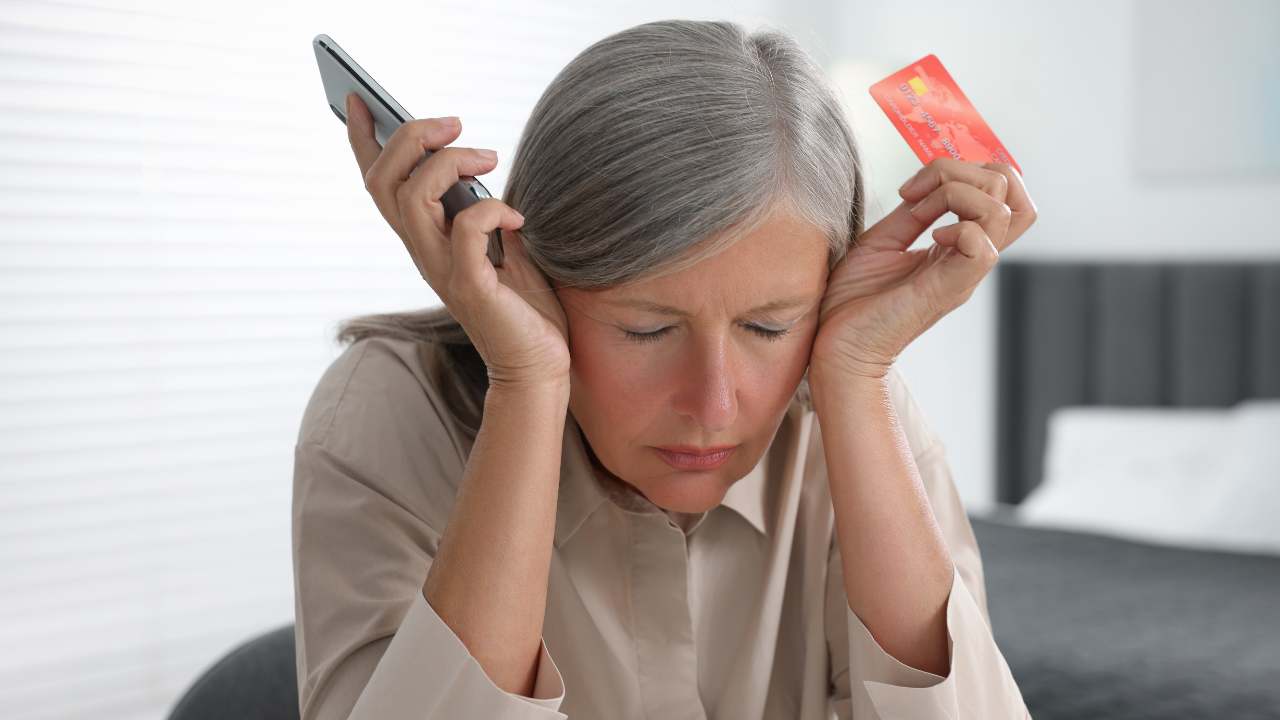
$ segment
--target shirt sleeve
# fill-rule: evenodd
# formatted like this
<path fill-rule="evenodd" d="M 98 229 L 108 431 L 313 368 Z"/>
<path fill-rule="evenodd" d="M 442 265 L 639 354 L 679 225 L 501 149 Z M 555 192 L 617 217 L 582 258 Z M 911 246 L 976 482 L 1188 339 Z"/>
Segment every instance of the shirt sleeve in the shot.
<path fill-rule="evenodd" d="M 540 646 L 532 698 L 507 692 L 495 685 L 463 643 L 426 600 L 422 588 L 452 504 L 443 498 L 449 484 L 429 479 L 459 472 L 462 465 L 448 453 L 449 445 L 438 418 L 417 389 L 427 414 L 410 416 L 395 400 L 406 387 L 386 387 L 396 370 L 389 366 L 353 373 L 336 408 L 329 406 L 323 433 L 304 430 L 295 449 L 293 511 L 293 556 L 295 587 L 295 635 L 300 718 L 304 720 L 381 720 L 480 717 L 519 720 L 566 720 L 559 710 L 565 696 L 563 679 L 544 642 Z"/>
<path fill-rule="evenodd" d="M 414 523 L 411 515 L 348 474 L 352 470 L 317 446 L 303 444 L 295 450 L 295 476 L 310 489 L 300 510 L 305 527 L 295 551 L 298 603 L 295 631 L 298 653 L 299 701 L 302 720 L 426 719 L 468 717 L 563 720 L 568 716 L 558 711 L 565 695 L 562 677 L 543 641 L 532 698 L 507 692 L 495 685 L 459 638 L 427 602 L 421 590 L 433 556 L 422 551 L 412 538 L 435 534 L 425 527 L 404 528 Z"/>
<path fill-rule="evenodd" d="M 832 539 L 828 564 L 825 623 L 831 660 L 832 704 L 838 720 L 858 720 L 910 718 L 916 720 L 981 718 L 1022 720 L 1031 718 L 1017 684 L 991 633 L 979 548 L 952 477 L 943 445 L 932 435 L 906 389 L 901 385 L 897 402 L 930 503 L 956 566 L 945 612 L 948 641 L 949 674 L 945 677 L 906 665 L 885 651 L 850 606 L 845 589 L 841 557 L 836 537 Z"/>

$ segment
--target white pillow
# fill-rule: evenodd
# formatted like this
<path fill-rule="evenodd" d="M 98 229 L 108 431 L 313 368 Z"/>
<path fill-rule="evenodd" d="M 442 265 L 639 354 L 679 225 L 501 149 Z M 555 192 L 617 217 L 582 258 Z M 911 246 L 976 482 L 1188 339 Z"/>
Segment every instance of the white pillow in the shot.
<path fill-rule="evenodd" d="M 1231 408 L 1061 407 L 1049 416 L 1044 481 L 1018 506 L 1017 517 L 1025 524 L 1083 530 L 1150 542 L 1250 552 L 1280 553 L 1280 401 L 1250 400 Z"/>
<path fill-rule="evenodd" d="M 1251 400 L 1237 406 L 1232 436 L 1223 470 L 1222 490 L 1203 511 L 1213 530 L 1213 540 L 1229 547 L 1264 552 L 1280 553 L 1280 401 Z"/>

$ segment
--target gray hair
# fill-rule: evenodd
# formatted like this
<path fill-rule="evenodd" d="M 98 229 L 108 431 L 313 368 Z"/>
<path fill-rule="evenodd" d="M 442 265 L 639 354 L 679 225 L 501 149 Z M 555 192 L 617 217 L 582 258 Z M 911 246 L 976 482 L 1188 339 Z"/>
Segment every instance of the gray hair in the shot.
<path fill-rule="evenodd" d="M 786 32 L 770 28 L 751 34 L 734 22 L 673 19 L 641 24 L 605 37 L 582 51 L 554 78 L 533 109 L 514 154 L 502 199 L 527 218 L 521 229 L 527 253 L 554 286 L 599 289 L 676 272 L 722 250 L 763 223 L 776 208 L 784 208 L 828 234 L 830 268 L 837 264 L 863 229 L 865 200 L 859 155 L 849 123 L 822 70 Z M 442 388 L 453 412 L 468 431 L 476 433 L 489 379 L 482 359 L 446 306 L 419 311 L 368 315 L 344 320 L 336 337 L 341 344 L 381 335 L 434 344 L 427 356 L 457 387 Z"/>

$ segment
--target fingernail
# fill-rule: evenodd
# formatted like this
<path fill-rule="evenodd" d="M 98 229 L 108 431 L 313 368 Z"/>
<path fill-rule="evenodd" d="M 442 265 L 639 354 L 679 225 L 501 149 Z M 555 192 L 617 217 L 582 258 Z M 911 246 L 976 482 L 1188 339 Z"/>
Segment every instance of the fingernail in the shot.
<path fill-rule="evenodd" d="M 353 94 L 349 93 L 346 97 L 345 101 L 346 111 L 346 115 L 350 116 L 352 109 L 352 98 Z"/>
<path fill-rule="evenodd" d="M 497 153 L 493 150 L 485 149 L 481 149 L 477 151 L 480 155 L 489 160 L 495 160 L 497 157 Z"/>
<path fill-rule="evenodd" d="M 926 199 L 919 201 L 909 208 L 909 212 L 914 216 L 916 210 L 920 207 L 926 203 L 927 197 Z"/>
<path fill-rule="evenodd" d="M 455 128 L 460 126 L 460 120 L 458 116 L 447 116 L 442 118 L 441 118 L 445 123 Z"/>

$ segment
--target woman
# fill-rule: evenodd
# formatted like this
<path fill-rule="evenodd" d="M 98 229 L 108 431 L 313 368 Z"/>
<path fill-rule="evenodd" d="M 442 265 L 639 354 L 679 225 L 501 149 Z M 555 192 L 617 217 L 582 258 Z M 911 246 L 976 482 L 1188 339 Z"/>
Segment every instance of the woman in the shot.
<path fill-rule="evenodd" d="M 552 81 L 527 123 L 502 199 L 482 200 L 446 222 L 439 198 L 458 178 L 490 172 L 498 161 L 478 150 L 448 146 L 461 129 L 446 119 L 413 120 L 380 147 L 363 103 L 349 106 L 349 137 L 367 188 L 445 308 L 355 319 L 339 335 L 354 342 L 327 370 L 305 412 L 296 452 L 294 518 L 298 680 L 302 718 L 1023 718 L 1023 699 L 990 633 L 980 556 L 943 452 L 893 366 L 908 343 L 964 300 L 1036 214 L 1019 176 L 1007 166 L 936 160 L 903 185 L 903 204 L 865 233 L 863 184 L 851 130 L 821 73 L 789 37 L 774 31 L 749 36 L 731 22 L 662 21 L 635 26 L 586 48 Z M 933 233 L 937 246 L 906 249 L 948 210 L 962 219 Z M 485 255 L 486 236 L 500 227 L 507 258 L 496 270 Z M 418 167 L 423 148 L 440 149 Z"/>

